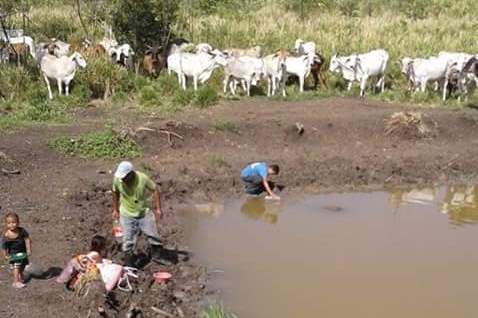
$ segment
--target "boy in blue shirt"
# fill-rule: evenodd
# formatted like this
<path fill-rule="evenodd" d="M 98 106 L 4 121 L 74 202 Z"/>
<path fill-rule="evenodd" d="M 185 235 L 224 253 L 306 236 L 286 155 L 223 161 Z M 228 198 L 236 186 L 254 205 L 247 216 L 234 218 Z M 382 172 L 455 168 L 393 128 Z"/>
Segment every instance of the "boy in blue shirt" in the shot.
<path fill-rule="evenodd" d="M 272 192 L 271 188 L 271 184 L 267 181 L 268 176 L 273 175 L 279 175 L 279 166 L 275 164 L 268 166 L 266 162 L 255 162 L 247 165 L 241 172 L 241 179 L 245 186 L 245 193 L 252 195 L 258 195 L 265 191 L 267 192 L 271 199 L 281 199 L 277 195 Z"/>

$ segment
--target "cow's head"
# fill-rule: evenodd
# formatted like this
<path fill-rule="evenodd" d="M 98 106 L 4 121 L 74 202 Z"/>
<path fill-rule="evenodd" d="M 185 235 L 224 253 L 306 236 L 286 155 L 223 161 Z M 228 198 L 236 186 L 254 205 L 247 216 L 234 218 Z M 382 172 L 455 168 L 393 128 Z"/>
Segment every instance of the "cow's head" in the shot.
<path fill-rule="evenodd" d="M 152 63 L 155 64 L 159 63 L 159 58 L 162 51 L 162 47 L 161 46 L 157 46 L 151 47 L 152 46 L 147 46 L 147 50 L 145 52 L 145 56 L 149 56 L 150 58 Z"/>
<path fill-rule="evenodd" d="M 333 72 L 338 73 L 341 71 L 341 65 L 339 59 L 338 54 L 335 54 L 331 57 L 329 67 L 329 71 Z"/>
<path fill-rule="evenodd" d="M 228 54 L 217 49 L 215 49 L 211 51 L 210 54 L 214 56 L 214 58 L 215 62 L 219 65 L 224 66 L 227 64 L 228 60 Z"/>
<path fill-rule="evenodd" d="M 414 60 L 408 57 L 405 57 L 397 61 L 398 65 L 399 63 L 401 73 L 405 75 L 408 75 L 410 72 L 410 67 L 413 61 Z"/>
<path fill-rule="evenodd" d="M 76 52 L 71 56 L 71 59 L 76 62 L 76 64 L 80 67 L 85 68 L 87 64 L 86 61 L 80 53 Z"/>

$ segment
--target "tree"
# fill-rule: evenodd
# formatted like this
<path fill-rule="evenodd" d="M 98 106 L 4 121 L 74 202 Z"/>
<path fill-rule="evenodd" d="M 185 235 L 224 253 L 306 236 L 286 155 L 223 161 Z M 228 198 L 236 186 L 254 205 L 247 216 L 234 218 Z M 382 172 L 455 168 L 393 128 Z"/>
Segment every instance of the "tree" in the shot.
<path fill-rule="evenodd" d="M 112 13 L 112 20 L 113 30 L 119 40 L 128 42 L 136 52 L 143 52 L 147 45 L 164 45 L 167 40 L 172 37 L 171 31 L 178 9 L 177 1 L 171 0 L 145 0 L 141 1 L 117 0 Z"/>

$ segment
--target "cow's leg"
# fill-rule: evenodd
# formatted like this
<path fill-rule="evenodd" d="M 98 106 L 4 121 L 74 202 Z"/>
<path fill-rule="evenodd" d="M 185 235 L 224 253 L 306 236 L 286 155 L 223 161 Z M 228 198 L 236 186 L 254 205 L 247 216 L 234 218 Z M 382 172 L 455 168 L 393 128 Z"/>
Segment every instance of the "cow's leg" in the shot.
<path fill-rule="evenodd" d="M 68 96 L 69 96 L 69 81 L 67 82 L 65 82 L 65 95 Z"/>
<path fill-rule="evenodd" d="M 429 79 L 424 78 L 426 79 L 422 79 L 420 83 L 421 87 L 420 85 L 420 90 L 421 92 L 425 92 L 428 80 Z"/>
<path fill-rule="evenodd" d="M 62 81 L 61 79 L 57 79 L 57 83 L 59 94 L 60 97 L 62 94 Z"/>
<path fill-rule="evenodd" d="M 300 92 L 302 93 L 304 90 L 304 75 L 300 75 L 302 76 L 299 76 L 299 84 Z"/>
<path fill-rule="evenodd" d="M 444 79 L 443 83 L 442 100 L 445 101 L 447 96 L 447 90 L 448 82 L 448 78 L 445 77 L 445 81 Z"/>
<path fill-rule="evenodd" d="M 381 76 L 377 82 L 375 88 L 376 89 L 378 88 L 382 94 L 384 91 L 384 76 Z"/>
<path fill-rule="evenodd" d="M 226 94 L 227 92 L 227 86 L 229 81 L 229 77 L 227 76 L 226 76 L 223 81 L 223 93 Z"/>
<path fill-rule="evenodd" d="M 181 75 L 181 82 L 183 90 L 186 90 L 187 79 L 185 74 L 183 72 Z"/>
<path fill-rule="evenodd" d="M 47 85 L 47 87 L 49 95 L 49 99 L 53 99 L 52 93 L 49 80 L 47 76 L 44 73 L 44 78 Z"/>
<path fill-rule="evenodd" d="M 349 81 L 347 85 L 347 91 L 351 91 L 352 85 L 352 81 Z"/>
<path fill-rule="evenodd" d="M 365 93 L 367 81 L 368 77 L 367 76 L 363 76 L 360 82 L 360 96 L 363 97 L 365 96 Z"/>
<path fill-rule="evenodd" d="M 197 91 L 198 89 L 198 80 L 197 75 L 194 75 L 193 78 L 194 91 Z"/>
<path fill-rule="evenodd" d="M 246 81 L 245 82 L 246 89 L 247 95 L 248 96 L 250 96 L 250 90 L 251 84 L 250 80 Z"/>
<path fill-rule="evenodd" d="M 268 75 L 267 78 L 267 95 L 269 98 L 272 94 L 273 89 L 273 85 L 274 77 Z"/>

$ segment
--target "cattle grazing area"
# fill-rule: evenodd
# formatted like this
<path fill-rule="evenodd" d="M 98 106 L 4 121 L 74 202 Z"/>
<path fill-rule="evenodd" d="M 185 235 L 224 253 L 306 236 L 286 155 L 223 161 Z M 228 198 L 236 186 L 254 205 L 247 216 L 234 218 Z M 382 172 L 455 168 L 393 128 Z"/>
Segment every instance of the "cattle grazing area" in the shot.
<path fill-rule="evenodd" d="M 205 268 L 185 244 L 186 230 L 179 211 L 190 206 L 215 207 L 222 200 L 244 198 L 240 172 L 247 162 L 264 161 L 279 164 L 281 172 L 276 178 L 281 198 L 280 205 L 293 197 L 314 193 L 395 189 L 402 190 L 458 184 L 478 184 L 478 39 L 475 35 L 478 1 L 426 0 L 363 0 L 207 0 L 193 1 L 67 0 L 0 1 L 0 219 L 5 211 L 17 212 L 33 240 L 32 264 L 44 271 L 20 290 L 11 290 L 7 261 L 0 257 L 0 317 L 230 317 L 221 305 L 222 293 L 208 283 L 214 278 L 223 279 L 221 268 Z M 120 245 L 111 234 L 111 193 L 114 170 L 121 160 L 129 160 L 160 187 L 162 205 L 159 236 L 172 263 L 142 263 L 138 278 L 132 279 L 133 294 L 116 288 L 106 298 L 102 289 L 92 287 L 87 296 L 79 297 L 48 278 L 71 257 L 85 250 L 94 233 L 108 237 L 108 257 L 120 263 L 124 260 Z M 172 276 L 164 285 L 153 281 L 153 273 L 166 270 Z M 148 252 L 141 236 L 138 249 Z"/>
<path fill-rule="evenodd" d="M 473 39 L 473 17 L 478 10 L 475 2 L 422 1 L 418 4 L 380 1 L 372 3 L 310 2 L 303 0 L 285 4 L 280 1 L 253 1 L 245 3 L 240 10 L 232 10 L 233 5 L 225 1 L 215 1 L 208 5 L 180 2 L 167 10 L 176 14 L 166 17 L 171 29 L 154 33 L 145 26 L 141 30 L 145 32 L 136 44 L 127 27 L 128 21 L 121 17 L 127 9 L 96 0 L 90 4 L 80 1 L 83 24 L 72 6 L 61 1 L 39 1 L 29 9 L 23 34 L 12 34 L 12 45 L 3 45 L 2 53 L 4 64 L 0 65 L 0 96 L 4 115 L 0 120 L 0 126 L 10 127 L 32 122 L 52 121 L 61 122 L 68 121 L 68 108 L 85 105 L 92 101 L 102 100 L 109 104 L 132 103 L 137 107 L 164 113 L 175 112 L 191 106 L 207 107 L 221 99 L 270 96 L 291 100 L 341 96 L 365 95 L 369 98 L 410 104 L 459 106 L 475 104 L 476 69 L 472 59 L 478 51 L 477 41 Z M 49 93 L 38 61 L 44 53 L 63 55 L 63 51 L 69 56 L 78 51 L 88 66 L 78 67 L 69 87 L 69 96 L 48 101 Z M 203 70 L 186 70 L 185 81 L 175 73 L 174 60 L 179 61 L 177 53 L 171 57 L 173 64 L 168 68 L 167 58 L 175 51 L 196 55 L 198 43 L 205 59 L 200 65 L 210 69 L 204 74 L 193 74 Z M 388 56 L 381 76 L 370 74 L 379 70 L 381 65 L 367 65 L 358 57 L 374 50 L 384 50 Z M 250 60 L 231 64 L 225 79 L 223 55 L 207 61 L 213 50 L 219 51 L 230 59 Z M 5 22 L 10 29 L 20 29 L 24 26 L 22 14 L 7 15 Z M 255 63 L 250 58 L 260 58 L 265 64 L 255 71 L 242 70 L 240 64 Z M 58 90 L 58 80 L 50 78 L 53 96 L 66 94 L 66 81 Z M 185 68 L 189 62 L 197 66 L 192 55 L 185 54 Z M 138 6 L 129 9 L 133 12 L 150 9 Z M 101 17 L 110 13 L 110 20 Z M 342 65 L 333 65 L 342 60 Z M 195 81 L 198 91 L 194 92 Z"/>

